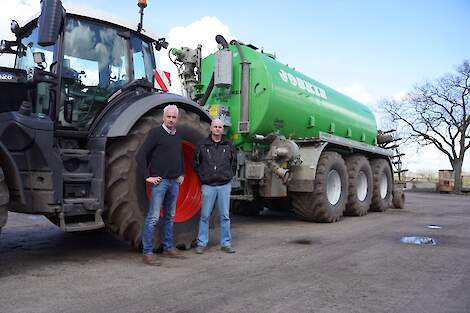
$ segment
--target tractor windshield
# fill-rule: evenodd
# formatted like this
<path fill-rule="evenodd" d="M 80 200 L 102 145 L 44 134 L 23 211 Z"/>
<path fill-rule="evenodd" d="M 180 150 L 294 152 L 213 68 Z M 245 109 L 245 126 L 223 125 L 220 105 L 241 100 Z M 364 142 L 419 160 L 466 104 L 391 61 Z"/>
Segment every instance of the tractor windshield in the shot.
<path fill-rule="evenodd" d="M 109 25 L 71 17 L 67 19 L 64 34 L 62 75 L 61 80 L 61 103 L 58 120 L 60 126 L 84 130 L 88 129 L 95 117 L 104 106 L 111 95 L 129 81 L 132 75 L 129 63 L 129 35 L 122 31 Z"/>
<path fill-rule="evenodd" d="M 132 54 L 134 73 L 134 78 L 139 79 L 143 78 L 146 79 L 153 84 L 154 82 L 154 76 L 155 62 L 153 54 L 153 50 L 150 43 L 144 41 L 140 38 L 136 36 L 132 35 L 131 40 L 132 50 Z"/>

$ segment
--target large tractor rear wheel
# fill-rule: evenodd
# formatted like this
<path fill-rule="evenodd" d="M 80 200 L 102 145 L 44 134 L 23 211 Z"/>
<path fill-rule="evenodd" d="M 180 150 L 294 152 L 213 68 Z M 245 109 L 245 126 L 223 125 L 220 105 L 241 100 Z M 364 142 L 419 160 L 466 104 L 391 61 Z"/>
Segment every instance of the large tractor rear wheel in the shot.
<path fill-rule="evenodd" d="M 318 222 L 335 222 L 339 220 L 343 214 L 346 205 L 348 193 L 348 175 L 345 163 L 341 155 L 335 152 L 327 151 L 322 153 L 318 164 L 314 184 L 314 191 L 309 193 L 299 192 L 291 192 L 293 211 L 303 220 Z"/>
<path fill-rule="evenodd" d="M 8 213 L 8 207 L 7 207 L 9 200 L 9 192 L 5 179 L 4 173 L 1 167 L 0 170 L 0 234 L 2 227 L 6 224 Z"/>
<path fill-rule="evenodd" d="M 372 172 L 370 164 L 366 157 L 359 155 L 354 155 L 346 158 L 346 163 L 348 171 L 349 181 L 349 189 L 348 200 L 346 206 L 345 215 L 354 216 L 361 216 L 366 215 L 370 207 L 372 196 Z"/>
<path fill-rule="evenodd" d="M 385 159 L 371 159 L 371 164 L 373 175 L 373 191 L 371 207 L 370 211 L 382 212 L 386 210 L 391 206 L 392 202 L 392 198 L 393 182 L 391 169 L 388 163 Z"/>
<path fill-rule="evenodd" d="M 159 127 L 162 123 L 163 110 L 155 110 L 142 117 L 133 127 L 128 135 L 112 142 L 106 152 L 106 210 L 104 217 L 107 228 L 121 239 L 130 242 L 134 248 L 140 247 L 144 220 L 148 209 L 149 201 L 148 193 L 149 189 L 143 178 L 138 175 L 135 155 L 148 134 L 152 128 Z M 197 236 L 201 199 L 200 182 L 191 165 L 193 152 L 197 143 L 207 136 L 209 132 L 209 124 L 201 120 L 198 114 L 180 108 L 177 125 L 177 132 L 182 136 L 185 170 L 185 179 L 180 188 L 174 221 L 174 246 L 188 248 Z M 160 246 L 160 234 L 157 230 L 155 247 Z"/>

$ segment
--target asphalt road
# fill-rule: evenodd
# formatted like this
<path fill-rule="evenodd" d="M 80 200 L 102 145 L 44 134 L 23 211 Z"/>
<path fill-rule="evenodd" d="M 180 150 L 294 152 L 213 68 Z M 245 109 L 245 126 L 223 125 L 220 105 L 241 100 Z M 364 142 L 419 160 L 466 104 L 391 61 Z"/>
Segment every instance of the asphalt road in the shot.
<path fill-rule="evenodd" d="M 41 217 L 26 215 L 10 214 L 9 222 L 0 237 L 0 312 L 113 312 L 349 312 L 406 312 L 415 313 L 470 312 L 470 196 L 443 195 L 426 193 L 408 193 L 406 208 L 402 210 L 389 210 L 383 213 L 372 213 L 360 218 L 347 217 L 335 224 L 313 224 L 299 221 L 289 214 L 280 215 L 268 212 L 256 218 L 236 217 L 232 224 L 233 243 L 238 253 L 231 255 L 220 252 L 214 239 L 209 250 L 203 255 L 197 255 L 190 251 L 185 252 L 187 260 L 163 259 L 162 267 L 149 267 L 142 264 L 140 255 L 106 233 L 76 234 L 64 233 Z M 431 236 L 438 244 L 421 246 L 400 243 L 400 237 L 414 235 Z M 430 224 L 440 225 L 441 229 L 426 228 Z"/>

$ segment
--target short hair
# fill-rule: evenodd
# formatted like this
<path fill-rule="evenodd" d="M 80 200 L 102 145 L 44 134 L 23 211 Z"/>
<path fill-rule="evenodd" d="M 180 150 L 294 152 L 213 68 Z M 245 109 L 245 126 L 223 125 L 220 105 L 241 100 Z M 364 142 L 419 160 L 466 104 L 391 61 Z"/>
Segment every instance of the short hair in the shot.
<path fill-rule="evenodd" d="M 223 125 L 221 126 L 225 126 L 223 121 L 219 118 L 216 118 L 211 121 L 211 125 L 215 124 L 213 123 L 215 122 L 219 122 Z"/>
<path fill-rule="evenodd" d="M 164 110 L 164 115 L 167 111 L 171 110 L 175 110 L 176 112 L 177 117 L 179 115 L 179 111 L 177 106 L 175 105 L 166 105 L 168 106 L 164 107 L 163 112 Z"/>

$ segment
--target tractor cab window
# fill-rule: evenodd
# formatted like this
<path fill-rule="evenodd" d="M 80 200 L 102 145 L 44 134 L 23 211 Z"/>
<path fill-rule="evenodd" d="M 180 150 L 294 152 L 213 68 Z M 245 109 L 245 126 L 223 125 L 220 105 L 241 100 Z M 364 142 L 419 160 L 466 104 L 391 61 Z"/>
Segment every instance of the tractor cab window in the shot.
<path fill-rule="evenodd" d="M 137 79 L 145 78 L 146 79 L 153 84 L 154 82 L 154 69 L 155 67 L 153 55 L 153 51 L 150 43 L 148 43 L 137 37 L 133 36 L 131 40 L 133 57 L 134 78 Z"/>
<path fill-rule="evenodd" d="M 128 42 L 126 38 L 120 34 L 119 30 L 107 25 L 100 24 L 89 21 L 72 18 L 67 20 L 64 35 L 64 54 L 62 66 L 61 87 L 61 102 L 58 119 L 59 126 L 81 130 L 87 130 L 99 112 L 106 104 L 109 97 L 129 81 Z"/>
<path fill-rule="evenodd" d="M 15 62 L 15 68 L 24 70 L 29 73 L 36 67 L 46 71 L 50 71 L 53 60 L 53 55 L 55 46 L 42 47 L 37 44 L 38 28 L 35 23 L 30 27 L 26 26 L 24 32 L 20 35 Z M 30 93 L 36 95 L 31 99 L 33 106 L 33 112 L 47 114 L 49 110 L 50 90 L 50 84 L 42 82 L 37 84 L 35 88 L 36 92 Z M 44 58 L 44 62 L 38 64 L 34 62 L 33 53 L 43 53 Z"/>

